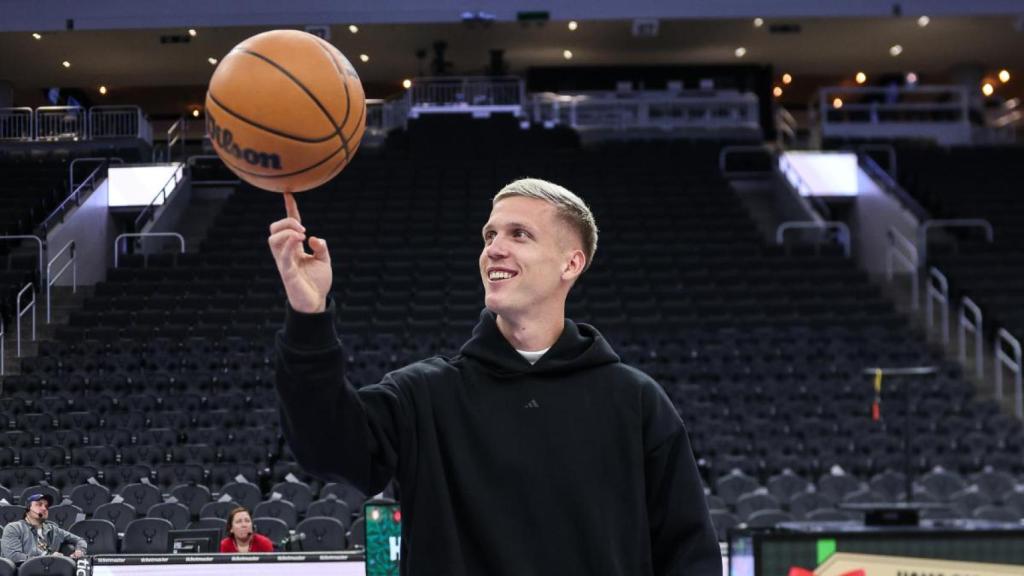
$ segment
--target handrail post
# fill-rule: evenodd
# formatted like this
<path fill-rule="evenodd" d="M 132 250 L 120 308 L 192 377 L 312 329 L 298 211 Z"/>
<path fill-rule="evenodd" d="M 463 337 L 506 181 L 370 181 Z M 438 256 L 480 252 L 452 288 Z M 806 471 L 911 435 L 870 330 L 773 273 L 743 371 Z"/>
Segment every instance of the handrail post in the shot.
<path fill-rule="evenodd" d="M 148 233 L 124 233 L 117 236 L 114 241 L 113 248 L 114 268 L 117 268 L 119 263 L 119 245 L 122 239 L 133 238 L 166 237 L 171 237 L 179 239 L 180 249 L 180 253 L 184 254 L 186 250 L 184 237 L 181 234 L 173 232 L 150 232 Z"/>
<path fill-rule="evenodd" d="M 888 281 L 892 283 L 894 276 L 894 260 L 898 260 L 907 270 L 911 276 L 911 286 L 912 296 L 911 309 L 916 312 L 920 307 L 920 299 L 919 272 L 920 260 L 917 249 L 907 238 L 894 227 L 890 227 L 887 232 L 889 247 L 886 253 L 886 276 Z"/>
<path fill-rule="evenodd" d="M 950 316 L 949 303 L 949 290 L 948 281 L 945 275 L 940 272 L 936 267 L 932 266 L 929 270 L 929 280 L 927 288 L 926 305 L 926 317 L 927 326 L 930 330 L 934 325 L 934 303 L 937 302 L 941 304 L 942 324 L 942 341 L 945 346 L 949 345 L 950 336 L 949 329 Z"/>
<path fill-rule="evenodd" d="M 996 398 L 1002 402 L 1004 396 L 1003 383 L 1003 368 L 1009 369 L 1014 375 L 1014 408 L 1015 414 L 1018 419 L 1024 418 L 1024 389 L 1022 389 L 1022 349 L 1019 341 L 1006 330 L 1001 327 L 997 332 L 994 344 L 994 367 L 996 374 Z M 1004 344 L 1009 345 L 1013 352 L 1013 356 L 1006 354 Z"/>
<path fill-rule="evenodd" d="M 984 376 L 984 362 L 982 349 L 983 315 L 979 307 L 970 297 L 964 296 L 961 300 L 958 317 L 959 361 L 966 366 L 967 360 L 967 344 L 966 340 L 968 332 L 974 335 L 975 351 L 975 374 L 980 381 Z M 967 316 L 968 311 L 972 314 L 973 318 Z"/>
<path fill-rule="evenodd" d="M 73 293 L 77 293 L 77 264 L 75 250 L 75 241 L 71 240 L 48 262 L 47 267 L 46 294 L 46 320 L 47 324 L 51 323 L 51 288 L 70 266 L 72 270 Z M 50 271 L 54 263 L 66 250 L 69 254 L 69 260 L 55 275 L 51 275 Z"/>
<path fill-rule="evenodd" d="M 35 294 L 34 285 L 30 282 L 25 285 L 17 294 L 16 301 L 16 328 L 17 356 L 21 358 L 21 318 L 31 310 L 32 314 L 32 341 L 36 341 L 36 319 Z M 23 309 L 21 305 L 22 297 L 26 291 L 31 291 L 31 299 Z"/>

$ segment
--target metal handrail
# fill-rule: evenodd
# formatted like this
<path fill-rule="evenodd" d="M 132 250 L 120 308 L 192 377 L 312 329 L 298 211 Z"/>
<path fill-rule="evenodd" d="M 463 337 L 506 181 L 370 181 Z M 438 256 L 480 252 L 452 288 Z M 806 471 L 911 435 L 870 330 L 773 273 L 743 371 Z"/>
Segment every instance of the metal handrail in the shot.
<path fill-rule="evenodd" d="M 16 301 L 16 343 L 17 357 L 21 358 L 21 318 L 31 310 L 32 312 L 32 341 L 36 341 L 36 321 L 35 304 L 36 300 L 35 295 L 34 285 L 30 282 L 23 287 L 17 294 Z M 32 299 L 28 303 L 23 310 L 21 305 L 22 297 L 27 290 L 31 290 Z"/>
<path fill-rule="evenodd" d="M 75 193 L 76 186 L 74 182 L 74 169 L 77 164 L 87 162 L 101 162 L 101 168 L 103 163 L 108 164 L 112 162 L 116 162 L 120 164 L 124 164 L 124 160 L 119 157 L 83 157 L 73 159 L 69 166 L 69 177 L 68 181 L 69 196 Z M 81 183 L 84 184 L 95 174 L 95 169 L 86 180 Z"/>
<path fill-rule="evenodd" d="M 770 169 L 764 172 L 754 171 L 728 171 L 726 167 L 728 155 L 732 153 L 751 152 L 764 152 L 770 154 L 770 151 L 766 147 L 758 145 L 729 145 L 724 147 L 719 151 L 718 162 L 719 170 L 722 175 L 727 178 L 741 178 L 746 177 L 769 176 L 774 172 Z"/>
<path fill-rule="evenodd" d="M 46 298 L 46 321 L 48 325 L 51 321 L 51 288 L 56 282 L 70 266 L 72 269 L 72 281 L 73 293 L 77 293 L 77 266 L 75 250 L 75 241 L 71 240 L 47 263 Z M 65 252 L 69 252 L 69 259 L 64 265 L 55 275 L 51 275 L 51 269 L 54 263 Z"/>
<path fill-rule="evenodd" d="M 964 219 L 940 219 L 928 220 L 922 223 L 918 230 L 918 239 L 919 251 L 922 256 L 921 263 L 924 264 L 927 253 L 928 232 L 934 228 L 980 228 L 985 231 L 986 239 L 989 244 L 994 243 L 994 230 L 992 225 L 988 220 L 979 218 L 968 218 Z"/>
<path fill-rule="evenodd" d="M 187 120 L 185 116 L 181 116 L 178 120 L 173 123 L 167 130 L 166 134 L 167 138 L 167 161 L 170 162 L 173 160 L 173 147 L 180 141 L 181 145 L 182 155 L 184 158 L 185 150 L 185 139 L 184 134 L 187 129 L 186 126 Z"/>
<path fill-rule="evenodd" d="M 973 333 L 975 340 L 975 375 L 980 379 L 984 377 L 983 344 L 982 340 L 983 326 L 983 315 L 979 307 L 970 297 L 963 296 L 961 302 L 958 313 L 958 324 L 959 358 L 961 364 L 966 365 L 967 361 L 967 353 L 966 338 L 968 332 Z M 966 317 L 968 311 L 973 315 L 974 319 Z"/>
<path fill-rule="evenodd" d="M 110 166 L 106 160 L 115 161 L 122 164 L 125 162 L 120 158 L 115 157 L 110 159 L 102 158 L 80 158 L 71 161 L 72 166 L 69 169 L 69 187 L 71 191 L 65 199 L 55 208 L 50 213 L 40 224 L 39 228 L 43 230 L 48 230 L 51 221 L 64 214 L 65 207 L 74 200 L 75 205 L 81 205 L 82 197 L 82 192 L 88 184 L 93 183 L 93 190 L 96 184 L 93 182 L 101 171 Z M 80 160 L 101 160 L 104 162 L 95 168 L 80 184 L 74 187 L 73 172 L 74 164 Z"/>
<path fill-rule="evenodd" d="M 901 233 L 895 227 L 889 227 L 887 234 L 889 246 L 886 252 L 886 279 L 891 283 L 894 277 L 894 260 L 898 260 L 910 274 L 912 296 L 911 309 L 915 311 L 919 309 L 920 292 L 918 270 L 918 255 L 916 247 Z"/>
<path fill-rule="evenodd" d="M 185 164 L 180 162 L 173 172 L 171 176 L 165 183 L 151 201 L 136 218 L 134 222 L 134 229 L 141 229 L 147 219 L 155 209 L 156 203 L 158 199 L 167 200 L 167 187 L 173 182 L 174 186 L 170 189 L 173 191 L 180 182 L 179 176 L 183 177 Z"/>
<path fill-rule="evenodd" d="M 863 154 L 858 156 L 859 164 L 876 182 L 882 185 L 881 189 L 893 196 L 920 221 L 928 220 L 929 215 L 926 209 L 911 195 L 885 170 L 870 156 Z"/>
<path fill-rule="evenodd" d="M 43 107 L 37 107 L 34 111 L 35 139 L 39 140 L 43 138 L 50 140 L 55 140 L 63 138 L 67 134 L 59 134 L 43 136 L 40 133 L 42 125 L 40 121 L 42 117 L 48 117 L 53 113 L 64 113 L 65 118 L 72 115 L 74 122 L 70 125 L 76 130 L 71 136 L 74 141 L 86 139 L 88 135 L 87 131 L 88 113 L 87 108 L 79 106 L 45 106 Z M 49 123 L 45 127 L 50 128 Z"/>
<path fill-rule="evenodd" d="M 928 283 L 926 289 L 926 321 L 928 329 L 932 329 L 934 325 L 934 306 L 935 302 L 941 303 L 942 323 L 942 340 L 944 345 L 948 346 L 950 338 L 949 327 L 950 320 L 949 299 L 949 289 L 948 278 L 933 265 L 929 270 Z"/>
<path fill-rule="evenodd" d="M 890 144 L 874 143 L 861 144 L 856 147 L 856 151 L 861 154 L 870 158 L 868 155 L 871 151 L 879 151 L 887 154 L 889 170 L 882 170 L 890 175 L 893 180 L 898 180 L 897 159 L 896 152 L 894 146 Z"/>
<path fill-rule="evenodd" d="M 9 240 L 25 240 L 30 239 L 36 241 L 38 248 L 38 272 L 40 281 L 42 281 L 44 277 L 43 275 L 44 271 L 43 263 L 44 241 L 38 235 L 6 235 L 4 236 L 0 236 L 0 241 Z"/>
<path fill-rule="evenodd" d="M 35 122 L 33 109 L 29 107 L 12 107 L 8 108 L 0 108 L 0 114 L 2 114 L 7 118 L 11 119 L 21 117 L 28 121 L 22 123 L 27 130 L 23 131 L 24 137 L 14 137 L 8 136 L 8 132 L 0 133 L 0 140 L 19 141 L 32 141 L 34 137 Z"/>
<path fill-rule="evenodd" d="M 996 396 L 998 400 L 1002 401 L 1004 395 L 1003 386 L 1003 367 L 1014 373 L 1015 414 L 1018 419 L 1024 418 L 1024 386 L 1022 386 L 1022 349 L 1019 341 L 1006 330 L 1001 327 L 997 332 L 994 345 L 994 367 L 996 374 Z M 1013 356 L 1007 355 L 1004 350 L 1003 344 L 1009 345 L 1013 351 Z"/>
<path fill-rule="evenodd" d="M 823 232 L 830 229 L 834 229 L 838 231 L 837 238 L 844 248 L 844 256 L 848 258 L 851 256 L 851 233 L 849 227 L 844 223 L 840 221 L 824 221 L 818 222 L 796 221 L 787 221 L 779 225 L 776 230 L 776 244 L 781 246 L 784 242 L 785 233 L 790 230 L 801 229 L 817 229 Z"/>
<path fill-rule="evenodd" d="M 117 236 L 113 244 L 114 269 L 119 266 L 119 253 L 118 248 L 121 240 L 128 238 L 168 237 L 173 237 L 178 239 L 180 244 L 180 253 L 185 254 L 185 239 L 181 234 L 173 232 L 150 232 L 146 233 L 124 233 Z"/>
<path fill-rule="evenodd" d="M 5 375 L 5 368 L 4 364 L 5 360 L 5 338 L 6 334 L 5 329 L 5 324 L 2 315 L 0 315 L 0 376 Z M 0 384 L 0 393 L 2 393 L 2 384 Z"/>

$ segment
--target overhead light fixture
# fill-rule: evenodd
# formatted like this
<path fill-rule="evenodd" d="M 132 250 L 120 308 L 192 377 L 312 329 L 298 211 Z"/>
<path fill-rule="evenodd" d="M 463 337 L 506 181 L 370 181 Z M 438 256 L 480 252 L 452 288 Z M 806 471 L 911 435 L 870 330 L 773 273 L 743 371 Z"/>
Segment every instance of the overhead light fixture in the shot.
<path fill-rule="evenodd" d="M 916 85 L 919 79 L 917 74 L 914 72 L 908 72 L 905 78 L 907 84 L 912 85 Z"/>
<path fill-rule="evenodd" d="M 857 72 L 855 76 L 855 80 L 857 84 L 863 84 L 867 81 L 867 77 L 865 73 L 863 72 Z"/>
<path fill-rule="evenodd" d="M 573 52 L 567 49 L 563 51 L 563 57 L 564 59 L 569 60 L 573 58 Z"/>
<path fill-rule="evenodd" d="M 37 40 L 41 40 L 42 36 L 42 35 L 38 33 L 34 33 L 33 32 L 32 37 Z"/>
<path fill-rule="evenodd" d="M 188 29 L 188 35 L 191 37 L 195 37 L 197 36 L 197 32 L 196 29 Z"/>
<path fill-rule="evenodd" d="M 783 84 L 788 85 L 792 82 L 793 79 L 791 74 L 785 72 L 782 76 L 782 80 Z"/>
<path fill-rule="evenodd" d="M 903 47 L 899 44 L 896 44 L 890 47 L 889 52 L 891 56 L 896 57 L 900 55 L 903 51 Z"/>
<path fill-rule="evenodd" d="M 361 61 L 365 63 L 369 61 L 370 57 L 366 54 L 359 54 L 361 55 L 359 57 Z"/>
<path fill-rule="evenodd" d="M 759 28 L 763 26 L 764 24 L 764 19 L 759 17 L 755 18 L 754 17 L 753 23 L 754 27 Z"/>
<path fill-rule="evenodd" d="M 1009 70 L 1003 69 L 998 72 L 998 77 L 1001 83 L 1006 83 L 1010 81 L 1011 77 Z"/>
<path fill-rule="evenodd" d="M 744 47 L 740 46 L 735 49 L 735 56 L 738 58 L 743 58 L 747 53 L 747 49 Z"/>
<path fill-rule="evenodd" d="M 775 86 L 773 89 L 773 94 L 776 98 L 781 97 L 783 93 L 783 89 L 779 86 Z"/>
<path fill-rule="evenodd" d="M 412 82 L 410 79 L 406 79 L 402 81 L 402 87 L 406 89 L 410 89 L 412 86 Z"/>
<path fill-rule="evenodd" d="M 62 66 L 65 68 L 70 68 L 71 64 L 69 61 L 66 60 L 62 62 Z"/>
<path fill-rule="evenodd" d="M 841 109 L 843 106 L 843 100 L 837 97 L 833 100 L 832 104 L 834 109 Z"/>
<path fill-rule="evenodd" d="M 919 27 L 925 27 L 929 25 L 930 23 L 930 18 L 926 15 L 922 15 L 917 19 L 917 23 Z"/>
<path fill-rule="evenodd" d="M 211 57 L 208 59 L 209 64 L 214 65 L 216 65 L 218 62 L 217 58 Z"/>
<path fill-rule="evenodd" d="M 353 34 L 359 33 L 359 29 L 357 25 L 353 24 L 348 26 L 349 31 Z"/>
<path fill-rule="evenodd" d="M 578 22 L 574 20 L 573 21 L 569 21 L 567 26 L 569 31 L 576 31 L 578 28 Z"/>
<path fill-rule="evenodd" d="M 994 86 L 990 83 L 986 82 L 981 88 L 982 93 L 986 96 L 991 96 L 994 92 Z"/>
<path fill-rule="evenodd" d="M 198 108 L 194 108 L 192 111 L 192 116 L 196 118 L 198 118 L 200 115 L 200 111 Z"/>
<path fill-rule="evenodd" d="M 100 86 L 98 90 L 101 95 L 106 95 L 108 91 L 106 86 Z"/>

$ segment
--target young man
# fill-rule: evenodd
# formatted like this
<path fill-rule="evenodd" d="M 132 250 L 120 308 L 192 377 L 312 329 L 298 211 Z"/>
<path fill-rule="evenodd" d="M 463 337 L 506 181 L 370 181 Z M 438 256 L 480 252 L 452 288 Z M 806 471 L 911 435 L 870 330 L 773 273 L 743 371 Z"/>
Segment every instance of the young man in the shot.
<path fill-rule="evenodd" d="M 271 225 L 269 243 L 289 297 L 285 328 L 277 337 L 277 384 L 286 436 L 299 463 L 308 471 L 329 480 L 345 479 L 368 494 L 378 493 L 393 476 L 401 487 L 403 516 L 402 573 L 415 576 L 646 575 L 720 576 L 722 562 L 684 425 L 666 395 L 652 379 L 623 363 L 595 328 L 564 318 L 568 291 L 591 263 L 597 244 L 597 228 L 588 206 L 566 189 L 542 180 L 513 181 L 494 197 L 479 260 L 486 305 L 471 338 L 453 359 L 436 357 L 409 365 L 358 391 L 345 381 L 344 356 L 334 329 L 334 302 L 328 299 L 332 276 L 326 241 L 310 236 L 311 255 L 301 245 L 306 237 L 293 196 L 285 195 L 288 217 Z"/>
<path fill-rule="evenodd" d="M 51 496 L 43 494 L 34 494 L 27 499 L 26 511 L 23 519 L 6 525 L 0 540 L 0 556 L 19 564 L 31 558 L 46 555 L 61 555 L 60 549 L 66 542 L 76 548 L 70 557 L 76 559 L 84 555 L 87 548 L 87 541 L 61 528 L 56 524 L 48 521 L 48 509 L 52 503 Z"/>

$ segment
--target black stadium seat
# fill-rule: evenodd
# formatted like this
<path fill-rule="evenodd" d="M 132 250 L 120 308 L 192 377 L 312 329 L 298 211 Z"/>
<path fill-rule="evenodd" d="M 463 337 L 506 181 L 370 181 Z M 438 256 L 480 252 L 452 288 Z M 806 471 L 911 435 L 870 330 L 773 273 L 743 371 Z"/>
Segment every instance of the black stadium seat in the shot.
<path fill-rule="evenodd" d="M 88 545 L 87 551 L 90 555 L 107 554 L 117 554 L 118 536 L 114 524 L 107 520 L 93 518 L 81 520 L 72 525 L 69 531 L 85 539 Z"/>
<path fill-rule="evenodd" d="M 170 521 L 162 518 L 138 518 L 130 522 L 126 527 L 121 547 L 121 552 L 127 554 L 162 554 L 170 551 L 169 532 L 175 528 Z"/>

